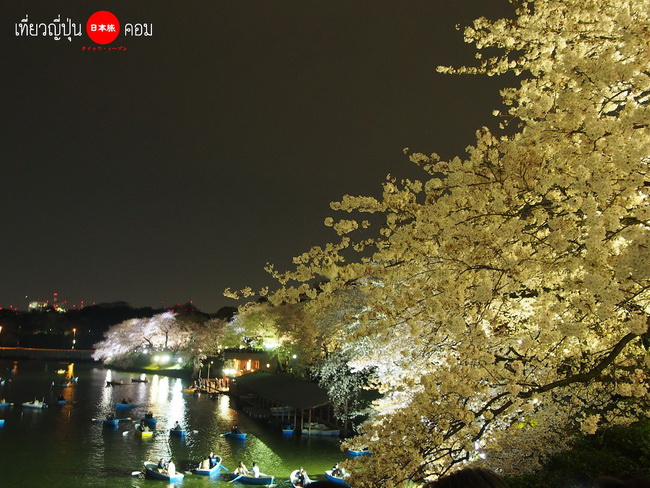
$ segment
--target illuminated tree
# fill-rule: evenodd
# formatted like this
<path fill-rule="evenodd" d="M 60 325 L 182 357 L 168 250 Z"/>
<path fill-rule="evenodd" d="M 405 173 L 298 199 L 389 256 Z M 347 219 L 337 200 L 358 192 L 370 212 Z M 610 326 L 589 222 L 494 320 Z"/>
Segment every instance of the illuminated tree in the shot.
<path fill-rule="evenodd" d="M 380 198 L 346 196 L 332 208 L 346 212 L 383 214 L 385 223 L 375 238 L 355 239 L 355 231 L 369 226 L 365 220 L 326 220 L 342 238 L 337 242 L 295 258 L 296 269 L 283 274 L 272 270 L 282 287 L 269 296 L 271 303 L 290 302 L 300 296 L 312 297 L 312 310 L 327 309 L 336 290 L 357 288 L 366 296 L 366 307 L 350 322 L 345 350 L 354 369 L 376 368 L 374 382 L 384 395 L 377 404 L 378 414 L 365 425 L 357 444 L 369 444 L 374 456 L 363 459 L 363 475 L 351 478 L 353 487 L 402 485 L 407 479 L 433 478 L 467 462 L 483 462 L 499 470 L 521 473 L 536 469 L 548 454 L 564 447 L 574 433 L 592 433 L 605 424 L 625 424 L 648 414 L 648 292 L 650 268 L 648 257 L 650 122 L 650 0 L 537 0 L 516 2 L 517 19 L 492 22 L 481 18 L 465 31 L 465 39 L 483 52 L 501 52 L 473 67 L 439 69 L 444 72 L 497 75 L 510 72 L 523 76 L 518 87 L 502 91 L 505 110 L 495 111 L 507 128 L 501 135 L 482 128 L 466 157 L 443 161 L 436 155 L 410 154 L 410 159 L 424 170 L 423 180 L 398 182 L 389 177 Z M 309 281 L 326 274 L 331 279 L 316 290 Z"/>
<path fill-rule="evenodd" d="M 215 319 L 203 322 L 196 322 L 181 314 L 166 312 L 150 318 L 131 319 L 111 327 L 104 335 L 104 339 L 95 345 L 94 359 L 128 368 L 144 352 L 164 351 L 183 354 L 197 366 L 207 355 L 215 352 L 224 332 L 225 323 L 221 320 Z"/>

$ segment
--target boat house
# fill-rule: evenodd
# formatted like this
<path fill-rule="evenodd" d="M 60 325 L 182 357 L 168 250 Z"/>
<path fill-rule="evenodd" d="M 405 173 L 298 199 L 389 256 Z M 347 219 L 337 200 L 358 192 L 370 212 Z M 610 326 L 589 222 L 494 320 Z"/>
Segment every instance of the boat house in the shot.
<path fill-rule="evenodd" d="M 280 424 L 292 424 L 296 430 L 305 434 L 312 434 L 311 427 L 317 424 L 325 425 L 330 429 L 340 429 L 339 423 L 334 415 L 334 410 L 325 390 L 314 383 L 296 379 L 286 374 L 273 374 L 262 371 L 258 371 L 237 377 L 231 381 L 231 395 L 237 397 L 241 405 L 241 409 L 253 417 L 258 418 L 265 418 L 272 422 Z"/>

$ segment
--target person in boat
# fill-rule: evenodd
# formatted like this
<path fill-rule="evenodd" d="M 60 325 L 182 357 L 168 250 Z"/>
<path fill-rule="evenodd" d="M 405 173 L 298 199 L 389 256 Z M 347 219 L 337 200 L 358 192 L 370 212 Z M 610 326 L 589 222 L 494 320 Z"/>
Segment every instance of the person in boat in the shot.
<path fill-rule="evenodd" d="M 344 473 L 344 472 L 339 466 L 337 462 L 333 467 L 331 471 L 332 472 L 332 476 L 337 477 L 343 477 Z"/>
<path fill-rule="evenodd" d="M 65 400 L 63 396 L 64 395 L 59 395 L 57 399 L 57 401 L 63 401 Z"/>
<path fill-rule="evenodd" d="M 173 430 L 178 431 L 183 430 L 181 426 L 177 420 L 173 428 Z"/>
<path fill-rule="evenodd" d="M 307 476 L 305 471 L 302 466 L 296 474 L 295 486 L 304 487 L 306 482 Z"/>
<path fill-rule="evenodd" d="M 234 425 L 231 429 L 231 433 L 234 434 L 241 434 L 244 432 L 237 426 L 239 425 Z"/>
<path fill-rule="evenodd" d="M 260 469 L 257 462 L 253 462 L 252 469 L 252 473 L 255 478 L 259 478 L 260 474 Z"/>
<path fill-rule="evenodd" d="M 235 469 L 234 474 L 237 475 L 246 475 L 250 472 L 249 471 L 242 461 L 240 461 L 237 468 Z"/>
<path fill-rule="evenodd" d="M 163 470 L 166 469 L 166 464 L 163 458 L 160 458 L 158 463 L 157 467 L 159 470 Z"/>
<path fill-rule="evenodd" d="M 148 419 L 153 419 L 153 414 L 152 412 L 148 412 L 145 414 L 145 418 Z"/>
<path fill-rule="evenodd" d="M 210 469 L 214 467 L 217 463 L 217 461 L 216 457 L 213 452 L 210 452 L 209 457 L 208 455 L 209 467 Z"/>
<path fill-rule="evenodd" d="M 175 465 L 171 459 L 170 459 L 167 465 L 167 472 L 170 477 L 176 476 Z"/>
<path fill-rule="evenodd" d="M 106 416 L 106 420 L 113 420 L 115 419 L 115 415 L 113 414 L 109 414 Z"/>

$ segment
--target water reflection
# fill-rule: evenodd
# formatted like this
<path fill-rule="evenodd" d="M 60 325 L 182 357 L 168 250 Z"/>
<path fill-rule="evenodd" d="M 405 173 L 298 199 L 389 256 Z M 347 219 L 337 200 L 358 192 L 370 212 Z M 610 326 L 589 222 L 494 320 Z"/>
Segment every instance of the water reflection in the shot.
<path fill-rule="evenodd" d="M 168 404 L 168 429 L 178 420 L 182 427 L 187 421 L 185 409 L 186 405 L 183 395 L 183 391 L 182 384 L 180 379 L 176 379 L 172 388 Z"/>
<path fill-rule="evenodd" d="M 105 417 L 109 414 L 113 412 L 113 403 L 114 405 L 113 396 L 113 387 L 108 385 L 112 380 L 112 370 L 106 370 L 105 385 L 103 389 L 99 406 L 100 406 L 100 411 L 98 416 Z"/>
<path fill-rule="evenodd" d="M 291 471 L 302 465 L 312 475 L 322 473 L 343 457 L 336 440 L 305 439 L 298 437 L 284 438 L 279 430 L 251 418 L 234 409 L 229 396 L 223 394 L 213 400 L 207 395 L 195 396 L 184 392 L 182 379 L 151 375 L 147 383 L 131 382 L 128 375 L 81 362 L 65 373 L 79 376 L 79 381 L 66 388 L 50 387 L 53 377 L 58 384 L 62 377 L 53 373 L 61 366 L 45 368 L 42 362 L 20 362 L 20 372 L 0 392 L 9 401 L 18 401 L 17 406 L 2 413 L 7 417 L 5 427 L 0 430 L 0 457 L 6 467 L 0 486 L 48 486 L 74 488 L 153 488 L 157 483 L 132 477 L 130 472 L 140 470 L 144 462 L 173 459 L 178 469 L 188 471 L 212 451 L 223 458 L 223 465 L 233 470 L 241 459 L 249 466 L 256 460 L 264 472 L 285 480 Z M 101 423 L 90 418 L 103 418 L 114 411 L 115 401 L 131 397 L 136 405 L 127 415 L 134 420 L 121 421 L 116 429 L 105 429 Z M 154 435 L 150 438 L 135 436 L 134 424 L 151 411 L 158 420 Z M 182 482 L 183 488 L 214 488 L 227 483 L 191 475 Z M 20 403 L 34 398 L 35 394 L 55 403 L 43 411 L 22 411 Z M 250 435 L 242 442 L 222 436 L 235 423 Z M 187 429 L 186 439 L 170 438 L 169 430 L 177 420 Z M 33 469 L 34 458 L 47 458 L 42 470 Z M 68 402 L 64 405 L 56 405 L 56 397 L 62 393 Z M 125 377 L 124 383 L 108 387 L 106 381 L 119 381 L 119 376 Z M 55 481 L 46 473 L 57 473 Z M 0 361 L 7 369 L 12 363 Z"/>
<path fill-rule="evenodd" d="M 255 439 L 248 447 L 246 455 L 250 460 L 258 463 L 262 472 L 269 472 L 274 473 L 281 472 L 284 466 L 283 460 L 266 443 L 259 439 Z"/>
<path fill-rule="evenodd" d="M 218 406 L 214 413 L 216 417 L 222 418 L 228 421 L 229 424 L 232 423 L 232 417 L 233 419 L 232 411 L 228 397 L 224 395 L 219 395 L 217 402 Z"/>

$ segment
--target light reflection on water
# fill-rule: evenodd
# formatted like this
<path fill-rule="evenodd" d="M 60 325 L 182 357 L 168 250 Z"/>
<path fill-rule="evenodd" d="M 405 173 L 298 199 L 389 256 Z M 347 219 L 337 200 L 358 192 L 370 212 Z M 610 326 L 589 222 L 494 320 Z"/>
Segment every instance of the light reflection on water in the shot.
<path fill-rule="evenodd" d="M 140 375 L 112 371 L 90 364 L 77 364 L 67 369 L 66 377 L 78 376 L 78 382 L 64 388 L 59 386 L 65 377 L 57 372 L 66 364 L 34 361 L 23 361 L 13 374 L 8 372 L 12 362 L 0 360 L 0 376 L 13 378 L 0 391 L 0 396 L 18 404 L 12 408 L 0 410 L 0 418 L 6 418 L 5 426 L 0 429 L 0 455 L 3 471 L 0 487 L 16 488 L 39 486 L 74 488 L 153 488 L 168 484 L 131 477 L 131 472 L 140 470 L 145 461 L 172 458 L 179 470 L 187 472 L 212 451 L 223 458 L 223 464 L 232 470 L 240 459 L 250 467 L 256 460 L 263 471 L 283 481 L 293 469 L 303 465 L 311 476 L 321 474 L 346 456 L 339 451 L 337 439 L 315 439 L 283 436 L 280 431 L 251 418 L 232 408 L 230 397 L 222 395 L 214 400 L 205 395 L 196 397 L 184 392 L 183 380 L 157 375 L 148 375 L 149 383 L 132 383 L 130 378 Z M 136 406 L 122 415 L 133 420 L 120 422 L 116 429 L 105 428 L 102 423 L 90 419 L 100 419 L 115 411 L 115 404 L 124 398 L 131 399 Z M 150 410 L 158 420 L 157 429 L 153 437 L 145 439 L 135 435 L 134 424 Z M 186 488 L 232 486 L 225 480 L 189 475 L 179 484 Z M 51 406 L 44 410 L 23 410 L 19 404 L 34 398 L 44 398 Z M 250 434 L 244 442 L 222 436 L 234 423 Z M 169 430 L 177 420 L 187 429 L 187 436 L 181 439 L 169 437 Z M 106 381 L 123 380 L 123 385 L 106 386 Z M 56 400 L 61 394 L 69 403 L 58 406 Z"/>

